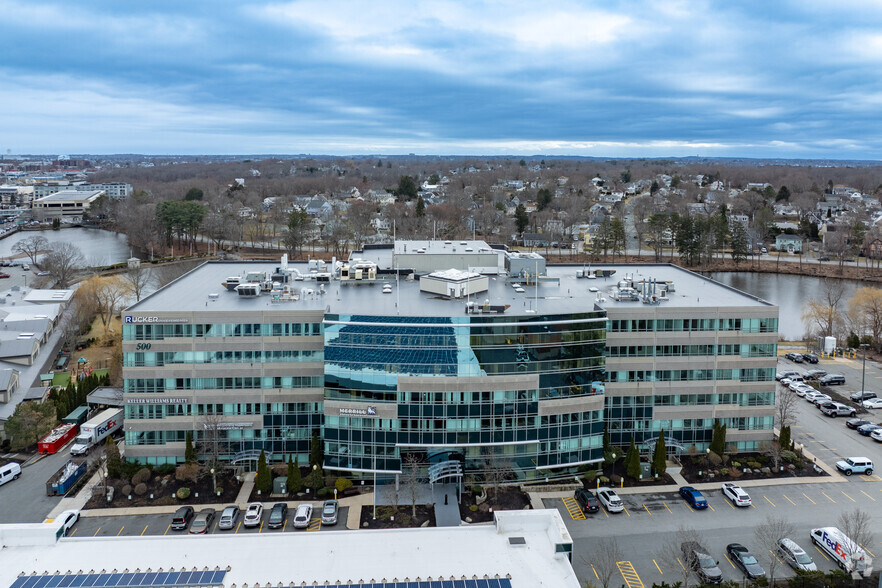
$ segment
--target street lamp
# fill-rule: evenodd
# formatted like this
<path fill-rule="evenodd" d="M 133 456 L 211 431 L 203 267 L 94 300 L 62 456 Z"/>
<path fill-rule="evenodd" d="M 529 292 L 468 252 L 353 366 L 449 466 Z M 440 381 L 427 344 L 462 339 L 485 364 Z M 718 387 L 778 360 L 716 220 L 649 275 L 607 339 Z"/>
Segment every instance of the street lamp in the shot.
<path fill-rule="evenodd" d="M 865 385 L 865 377 L 866 355 L 866 350 L 869 344 L 865 343 L 861 343 L 860 346 L 863 351 L 862 374 L 861 397 L 865 390 L 864 383 Z"/>

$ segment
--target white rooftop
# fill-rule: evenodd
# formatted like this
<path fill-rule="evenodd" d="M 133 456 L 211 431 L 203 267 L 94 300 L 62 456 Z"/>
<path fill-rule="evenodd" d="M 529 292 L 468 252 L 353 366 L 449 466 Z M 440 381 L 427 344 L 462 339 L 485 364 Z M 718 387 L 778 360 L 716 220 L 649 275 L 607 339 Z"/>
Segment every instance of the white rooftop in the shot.
<path fill-rule="evenodd" d="M 497 524 L 444 528 L 425 528 L 375 531 L 353 530 L 319 532 L 269 532 L 258 534 L 234 534 L 64 538 L 55 543 L 56 524 L 22 525 L 0 525 L 0 586 L 11 586 L 19 574 L 70 573 L 118 569 L 200 569 L 230 568 L 224 580 L 224 587 L 295 585 L 321 586 L 374 581 L 445 579 L 511 577 L 512 588 L 578 588 L 580 584 L 565 553 L 556 553 L 556 545 L 573 543 L 557 510 L 528 510 L 497 513 Z M 509 538 L 523 538 L 523 544 L 511 544 Z"/>

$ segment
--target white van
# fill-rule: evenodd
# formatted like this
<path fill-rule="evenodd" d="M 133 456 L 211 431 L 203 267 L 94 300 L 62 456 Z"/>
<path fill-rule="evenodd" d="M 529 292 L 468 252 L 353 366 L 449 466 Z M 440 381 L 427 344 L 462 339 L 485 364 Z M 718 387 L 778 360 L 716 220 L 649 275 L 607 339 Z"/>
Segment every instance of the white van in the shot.
<path fill-rule="evenodd" d="M 856 571 L 862 576 L 871 565 L 872 561 L 869 555 L 855 542 L 849 538 L 840 530 L 834 527 L 811 529 L 811 541 L 833 559 L 841 569 L 849 573 Z"/>
<path fill-rule="evenodd" d="M 18 463 L 13 462 L 0 466 L 0 486 L 12 480 L 18 479 L 21 474 L 21 467 Z"/>

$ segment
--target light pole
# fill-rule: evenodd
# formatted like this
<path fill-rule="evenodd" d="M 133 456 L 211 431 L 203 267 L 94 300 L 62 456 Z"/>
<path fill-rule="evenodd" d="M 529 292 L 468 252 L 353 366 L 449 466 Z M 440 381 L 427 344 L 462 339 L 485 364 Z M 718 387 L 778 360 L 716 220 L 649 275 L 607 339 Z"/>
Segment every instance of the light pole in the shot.
<path fill-rule="evenodd" d="M 866 350 L 869 344 L 865 343 L 861 343 L 860 346 L 863 351 L 862 372 L 862 376 L 861 395 L 862 397 L 865 390 L 864 383 L 865 385 L 865 377 L 866 355 Z"/>

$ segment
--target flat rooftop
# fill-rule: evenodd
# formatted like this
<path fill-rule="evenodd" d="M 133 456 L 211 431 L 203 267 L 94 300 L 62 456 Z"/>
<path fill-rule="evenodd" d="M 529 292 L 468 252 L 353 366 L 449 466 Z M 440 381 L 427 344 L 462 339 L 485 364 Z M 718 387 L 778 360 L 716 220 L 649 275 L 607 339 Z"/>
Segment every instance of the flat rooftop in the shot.
<path fill-rule="evenodd" d="M 241 276 L 250 271 L 273 272 L 281 264 L 266 262 L 207 262 L 128 308 L 125 312 L 146 313 L 217 311 L 241 312 L 259 310 L 319 310 L 334 314 L 367 314 L 379 316 L 465 316 L 466 299 L 448 299 L 420 291 L 418 277 L 412 281 L 383 275 L 393 286 L 391 293 L 383 293 L 382 282 L 355 285 L 333 280 L 327 283 L 311 281 L 293 282 L 292 286 L 302 294 L 299 301 L 273 303 L 268 293 L 256 298 L 243 298 L 221 285 L 230 276 Z M 660 306 L 678 308 L 746 306 L 751 307 L 775 307 L 769 303 L 700 275 L 669 264 L 647 265 L 560 265 L 547 267 L 547 280 L 530 286 L 520 282 L 523 292 L 518 292 L 504 276 L 489 276 L 489 290 L 470 298 L 477 304 L 510 305 L 504 316 L 529 316 L 537 314 L 561 314 L 593 311 L 596 304 L 604 309 L 649 307 L 641 301 L 614 300 L 613 294 L 620 281 L 629 275 L 635 282 L 653 280 L 673 283 L 674 289 Z M 577 272 L 593 270 L 616 270 L 614 275 L 595 279 L 577 278 Z M 289 267 L 296 268 L 304 274 L 310 273 L 306 263 L 289 263 Z"/>
<path fill-rule="evenodd" d="M 20 574 L 53 574 L 148 570 L 228 570 L 223 580 L 224 587 L 333 586 L 370 582 L 439 579 L 505 578 L 510 575 L 512 588 L 579 588 L 579 583 L 565 553 L 555 554 L 556 544 L 573 544 L 557 511 L 540 510 L 502 514 L 507 522 L 460 527 L 383 530 L 352 530 L 312 532 L 270 532 L 258 534 L 216 534 L 200 536 L 177 534 L 158 536 L 64 538 L 55 543 L 55 527 L 50 523 L 37 530 L 36 525 L 0 525 L 0 585 L 10 587 Z M 510 542 L 509 538 L 523 538 L 523 542 Z"/>
<path fill-rule="evenodd" d="M 102 190 L 87 191 L 73 190 L 63 190 L 53 194 L 42 197 L 36 200 L 36 202 L 70 201 L 86 201 L 99 195 L 104 191 Z"/>

